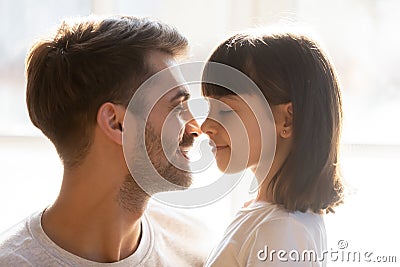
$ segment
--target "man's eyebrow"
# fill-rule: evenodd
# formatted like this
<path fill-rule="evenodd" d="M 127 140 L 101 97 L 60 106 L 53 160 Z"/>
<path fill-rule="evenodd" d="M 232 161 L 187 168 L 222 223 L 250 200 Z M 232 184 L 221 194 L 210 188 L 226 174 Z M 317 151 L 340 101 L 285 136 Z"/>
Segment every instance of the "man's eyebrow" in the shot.
<path fill-rule="evenodd" d="M 170 102 L 173 102 L 179 99 L 183 98 L 182 101 L 185 101 L 189 99 L 190 98 L 190 94 L 187 90 L 183 89 L 182 89 L 178 91 L 177 94 L 170 99 Z"/>

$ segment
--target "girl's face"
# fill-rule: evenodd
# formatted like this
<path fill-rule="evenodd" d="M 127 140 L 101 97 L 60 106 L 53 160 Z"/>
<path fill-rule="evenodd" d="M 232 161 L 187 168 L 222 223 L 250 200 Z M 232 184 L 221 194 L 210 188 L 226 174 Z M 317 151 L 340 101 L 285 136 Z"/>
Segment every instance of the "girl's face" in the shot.
<path fill-rule="evenodd" d="M 201 126 L 202 131 L 210 137 L 215 155 L 218 168 L 223 172 L 230 173 L 241 171 L 247 168 L 251 168 L 257 166 L 259 161 L 262 148 L 260 125 L 255 115 L 257 111 L 261 109 L 259 101 L 250 95 L 246 95 L 246 102 L 240 96 L 234 95 L 229 95 L 218 97 L 208 97 L 209 106 L 210 110 L 207 118 Z"/>

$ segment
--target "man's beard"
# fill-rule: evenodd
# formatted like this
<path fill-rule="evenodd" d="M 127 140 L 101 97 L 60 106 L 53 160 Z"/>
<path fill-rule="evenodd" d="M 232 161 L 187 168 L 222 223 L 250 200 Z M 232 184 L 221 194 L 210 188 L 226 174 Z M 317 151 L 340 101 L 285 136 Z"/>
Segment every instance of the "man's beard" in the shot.
<path fill-rule="evenodd" d="M 188 188 L 192 183 L 192 177 L 190 172 L 178 168 L 171 163 L 165 155 L 164 150 L 173 153 L 172 157 L 177 157 L 176 146 L 172 141 L 168 148 L 163 148 L 161 138 L 156 135 L 152 126 L 147 122 L 145 133 L 145 143 L 143 139 L 143 135 L 139 135 L 138 140 L 134 149 L 134 158 L 130 167 L 134 172 L 135 177 L 140 179 L 140 185 L 136 182 L 131 173 L 127 174 L 119 192 L 119 202 L 122 207 L 131 212 L 143 212 L 148 199 L 152 195 L 156 193 L 176 190 L 176 186 L 183 188 Z M 168 188 L 152 181 L 151 177 L 157 176 L 155 171 L 164 179 L 173 185 Z M 179 145 L 186 147 L 191 146 L 195 139 L 185 133 Z M 146 168 L 149 158 L 154 169 Z"/>
<path fill-rule="evenodd" d="M 161 138 L 156 135 L 154 130 L 149 123 L 146 126 L 145 140 L 146 144 L 146 150 L 153 166 L 160 176 L 169 182 L 175 185 L 187 188 L 192 184 L 192 178 L 191 173 L 187 170 L 182 170 L 173 165 L 168 159 L 165 154 L 166 153 L 170 154 L 169 158 L 173 161 L 179 156 L 176 149 L 178 147 L 173 142 L 167 143 L 162 144 Z M 166 191 L 170 191 L 170 188 L 160 188 L 157 192 Z M 180 145 L 187 139 L 185 135 Z"/>

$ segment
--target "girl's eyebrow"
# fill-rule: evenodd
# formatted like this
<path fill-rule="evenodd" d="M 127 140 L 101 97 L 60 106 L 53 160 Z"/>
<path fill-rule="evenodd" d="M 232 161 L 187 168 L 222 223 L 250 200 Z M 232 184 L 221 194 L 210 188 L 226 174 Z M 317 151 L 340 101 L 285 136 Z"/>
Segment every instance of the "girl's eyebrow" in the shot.
<path fill-rule="evenodd" d="M 243 99 L 239 96 L 235 95 L 225 95 L 220 97 L 219 96 L 218 100 L 224 99 L 234 101 L 234 102 L 238 102 Z"/>
<path fill-rule="evenodd" d="M 210 96 L 206 97 L 206 99 L 211 98 L 218 99 L 216 100 L 226 99 L 235 101 L 239 101 L 241 98 L 239 96 L 235 95 L 223 95 L 221 96 Z"/>

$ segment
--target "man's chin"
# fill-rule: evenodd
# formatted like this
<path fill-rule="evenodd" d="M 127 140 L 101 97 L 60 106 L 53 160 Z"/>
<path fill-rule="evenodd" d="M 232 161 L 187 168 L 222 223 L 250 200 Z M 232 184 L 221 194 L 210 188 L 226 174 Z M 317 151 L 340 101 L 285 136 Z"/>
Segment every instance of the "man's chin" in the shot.
<path fill-rule="evenodd" d="M 177 170 L 176 176 L 167 178 L 165 179 L 176 186 L 179 186 L 179 188 L 174 187 L 172 190 L 176 191 L 181 190 L 185 190 L 189 188 L 192 184 L 192 177 L 191 173 L 185 171 L 179 170 Z M 167 190 L 170 191 L 172 191 L 171 190 Z"/>
<path fill-rule="evenodd" d="M 190 159 L 188 155 L 189 151 L 179 148 L 174 151 L 176 152 L 172 152 L 171 156 L 169 157 L 170 161 L 168 161 L 170 167 L 171 169 L 171 167 L 176 169 L 174 172 L 186 175 L 184 174 L 190 174 Z"/>
<path fill-rule="evenodd" d="M 190 187 L 192 183 L 192 175 L 189 169 L 189 160 L 184 159 L 182 155 L 177 155 L 178 160 L 174 164 L 168 163 L 168 168 L 163 168 L 162 172 L 160 169 L 157 170 L 160 176 L 172 185 L 168 188 L 164 188 L 163 192 L 164 191 L 175 191 L 184 190 Z"/>

